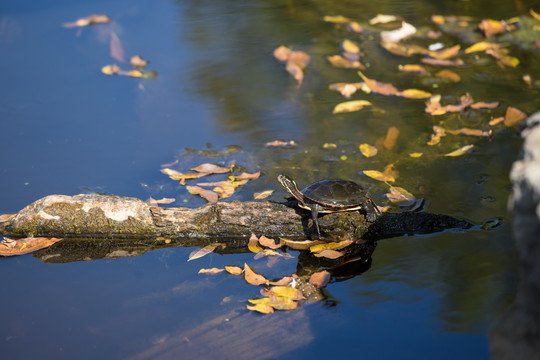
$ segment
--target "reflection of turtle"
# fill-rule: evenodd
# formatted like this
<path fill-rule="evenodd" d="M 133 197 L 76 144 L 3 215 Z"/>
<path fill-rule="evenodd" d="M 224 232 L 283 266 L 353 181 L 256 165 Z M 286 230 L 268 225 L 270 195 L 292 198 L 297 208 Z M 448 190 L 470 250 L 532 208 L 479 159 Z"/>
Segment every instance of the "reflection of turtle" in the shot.
<path fill-rule="evenodd" d="M 327 213 L 347 211 L 352 211 L 361 209 L 365 212 L 367 221 L 372 222 L 376 221 L 378 209 L 367 195 L 367 191 L 355 182 L 344 180 L 322 180 L 313 184 L 301 190 L 299 190 L 295 181 L 284 175 L 279 175 L 278 180 L 283 187 L 295 198 L 298 200 L 300 207 L 311 211 L 313 220 L 317 233 L 320 238 L 320 232 L 317 219 L 318 213 Z"/>

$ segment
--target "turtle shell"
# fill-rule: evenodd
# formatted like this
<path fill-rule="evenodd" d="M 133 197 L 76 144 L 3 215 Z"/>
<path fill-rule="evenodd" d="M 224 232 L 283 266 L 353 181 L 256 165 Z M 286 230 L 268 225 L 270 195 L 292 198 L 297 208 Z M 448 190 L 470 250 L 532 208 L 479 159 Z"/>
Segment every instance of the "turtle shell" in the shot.
<path fill-rule="evenodd" d="M 355 182 L 344 180 L 323 180 L 310 185 L 302 190 L 300 191 L 306 200 L 316 203 L 330 210 L 336 211 L 360 207 L 367 199 L 367 193 L 365 189 Z"/>

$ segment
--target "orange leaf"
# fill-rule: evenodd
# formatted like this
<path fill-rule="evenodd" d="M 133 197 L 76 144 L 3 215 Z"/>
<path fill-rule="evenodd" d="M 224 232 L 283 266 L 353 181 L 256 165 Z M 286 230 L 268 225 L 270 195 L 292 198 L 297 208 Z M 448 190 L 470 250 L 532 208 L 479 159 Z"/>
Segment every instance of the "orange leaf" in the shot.
<path fill-rule="evenodd" d="M 333 250 L 324 250 L 319 252 L 313 253 L 314 256 L 319 257 L 323 257 L 331 259 L 336 259 L 344 255 L 344 253 L 339 251 Z"/>
<path fill-rule="evenodd" d="M 261 173 L 259 170 L 258 172 L 254 173 L 250 173 L 244 172 L 237 176 L 234 176 L 235 179 L 240 180 L 252 180 L 256 179 L 260 177 Z"/>
<path fill-rule="evenodd" d="M 379 94 L 384 95 L 394 95 L 398 94 L 398 90 L 391 84 L 387 83 L 383 83 L 366 77 L 362 72 L 358 72 L 359 76 L 363 79 L 365 83 L 369 88 L 372 91 Z"/>
<path fill-rule="evenodd" d="M 255 200 L 261 200 L 266 198 L 272 195 L 274 191 L 275 190 L 265 190 L 265 191 L 253 193 L 255 194 L 253 195 Z"/>
<path fill-rule="evenodd" d="M 281 243 L 277 244 L 276 243 L 273 239 L 268 238 L 263 235 L 258 239 L 259 244 L 260 244 L 269 248 L 273 249 L 277 249 L 281 247 L 282 245 Z"/>
<path fill-rule="evenodd" d="M 329 272 L 325 270 L 322 271 L 314 273 L 310 276 L 309 282 L 314 285 L 318 288 L 322 288 L 326 286 L 330 280 L 331 276 Z"/>
<path fill-rule="evenodd" d="M 416 64 L 407 64 L 403 65 L 399 65 L 399 70 L 403 72 L 408 72 L 423 73 L 427 73 L 427 70 L 423 66 Z"/>
<path fill-rule="evenodd" d="M 453 82 L 459 82 L 461 79 L 461 77 L 456 73 L 452 71 L 447 69 L 443 69 L 435 74 L 436 77 L 441 78 L 447 79 Z"/>
<path fill-rule="evenodd" d="M 393 126 L 387 130 L 387 133 L 383 143 L 383 146 L 388 150 L 392 150 L 394 147 L 396 143 L 400 133 L 398 128 Z"/>
<path fill-rule="evenodd" d="M 246 282 L 253 285 L 259 285 L 266 284 L 269 282 L 268 281 L 264 276 L 257 274 L 245 263 L 244 268 L 244 274 Z"/>
<path fill-rule="evenodd" d="M 433 95 L 430 93 L 422 90 L 416 89 L 407 89 L 397 93 L 396 95 L 407 98 L 414 99 L 423 99 L 431 97 Z"/>
<path fill-rule="evenodd" d="M 458 55 L 460 49 L 460 45 L 456 45 L 449 48 L 442 49 L 437 51 L 429 51 L 428 53 L 432 58 L 440 60 L 443 60 L 452 58 Z"/>
<path fill-rule="evenodd" d="M 540 14 L 539 14 L 536 12 L 531 8 L 529 11 L 532 17 L 536 18 L 534 19 L 540 20 Z"/>
<path fill-rule="evenodd" d="M 517 124 L 527 117 L 525 113 L 518 109 L 514 107 L 509 106 L 507 109 L 505 116 L 504 123 L 507 127 L 509 127 Z"/>
<path fill-rule="evenodd" d="M 488 123 L 490 126 L 494 126 L 499 124 L 503 122 L 504 122 L 505 118 L 503 117 L 498 117 L 493 119 Z"/>
<path fill-rule="evenodd" d="M 491 136 L 491 130 L 489 131 L 482 130 L 478 129 L 462 128 L 454 130 L 452 130 L 446 129 L 446 133 L 447 132 L 454 135 L 463 134 L 461 135 L 479 136 L 483 136 L 487 137 Z"/>
<path fill-rule="evenodd" d="M 63 239 L 61 238 L 30 237 L 26 238 L 16 239 L 16 240 L 5 237 L 0 243 L 0 256 L 10 256 L 27 254 L 48 247 Z"/>
<path fill-rule="evenodd" d="M 281 279 L 276 281 L 273 281 L 269 282 L 270 285 L 283 286 L 287 285 L 292 282 L 293 278 L 291 277 L 286 276 Z"/>
<path fill-rule="evenodd" d="M 375 170 L 363 170 L 363 173 L 367 176 L 379 181 L 386 182 L 394 182 L 395 178 L 391 175 L 387 175 L 379 171 Z"/>
<path fill-rule="evenodd" d="M 199 195 L 211 203 L 214 203 L 218 201 L 218 196 L 215 192 L 210 190 L 204 189 L 198 186 L 186 186 L 186 189 L 192 194 Z"/>

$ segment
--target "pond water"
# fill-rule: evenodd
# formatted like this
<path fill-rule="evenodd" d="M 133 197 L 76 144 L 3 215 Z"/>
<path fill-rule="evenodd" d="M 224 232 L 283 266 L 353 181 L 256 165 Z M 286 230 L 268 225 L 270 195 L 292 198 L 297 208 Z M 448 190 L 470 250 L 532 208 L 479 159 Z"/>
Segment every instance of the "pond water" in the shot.
<path fill-rule="evenodd" d="M 179 172 L 206 161 L 240 165 L 250 172 L 261 171 L 263 176 L 240 189 L 231 199 L 251 201 L 254 191 L 276 189 L 271 199 L 280 201 L 286 194 L 275 179 L 283 171 L 305 185 L 322 178 L 347 178 L 367 185 L 376 203 L 388 205 L 386 184 L 364 177 L 362 169 L 382 169 L 392 162 L 399 175 L 395 183 L 427 201 L 425 211 L 466 219 L 479 225 L 475 230 L 393 238 L 378 242 L 369 270 L 343 281 L 332 281 L 325 290 L 327 301 L 307 304 L 294 311 L 279 311 L 267 316 L 245 310 L 246 299 L 259 297 L 259 289 L 232 275 L 199 275 L 199 269 L 248 263 L 270 278 L 295 273 L 299 252 L 274 264 L 265 259 L 253 260 L 253 253 L 211 254 L 187 263 L 188 256 L 195 248 L 171 247 L 140 253 L 136 256 L 53 263 L 31 255 L 0 259 L 4 290 L 0 299 L 0 352 L 5 359 L 112 359 L 225 358 L 236 359 L 358 357 L 370 359 L 489 359 L 487 332 L 491 324 L 512 303 L 519 278 L 516 253 L 512 239 L 512 219 L 505 206 L 512 187 L 507 176 L 521 144 L 517 127 L 494 127 L 493 137 L 446 136 L 437 147 L 427 145 L 434 125 L 488 129 L 487 122 L 511 106 L 530 114 L 540 107 L 539 85 L 526 86 L 521 77 L 540 79 L 539 50 L 511 43 L 507 49 L 521 61 L 519 67 L 500 67 L 490 55 L 466 55 L 466 66 L 450 68 L 462 77 L 457 84 L 398 71 L 398 64 L 419 63 L 420 56 L 406 58 L 393 55 L 380 47 L 377 32 L 352 33 L 343 26 L 321 21 L 324 15 L 344 15 L 364 23 L 380 13 L 398 15 L 419 28 L 438 29 L 429 20 L 435 14 L 472 16 L 476 21 L 528 15 L 529 7 L 540 12 L 540 1 L 498 2 L 496 7 L 489 1 L 343 1 L 338 4 L 324 1 L 94 1 L 90 2 L 10 0 L 0 5 L 0 106 L 2 159 L 0 197 L 0 213 L 11 213 L 46 195 L 97 192 L 142 198 L 176 198 L 172 206 L 199 207 L 206 202 L 160 172 L 161 164 L 172 163 Z M 357 70 L 332 68 L 325 57 L 339 53 L 343 39 L 355 40 L 361 47 L 366 76 L 404 88 L 418 88 L 442 94 L 444 103 L 455 103 L 468 91 L 476 101 L 500 101 L 500 108 L 434 116 L 424 113 L 425 101 L 357 92 L 352 98 L 372 101 L 372 108 L 346 114 L 332 114 L 333 106 L 347 99 L 327 88 L 331 82 L 360 82 Z M 159 72 L 152 80 L 100 74 L 103 66 L 116 63 L 128 71 L 130 65 L 110 57 L 110 36 L 117 36 L 126 59 L 137 53 L 150 60 L 148 68 Z M 300 87 L 271 54 L 281 44 L 307 52 L 312 58 Z M 361 143 L 376 144 L 392 126 L 401 131 L 396 146 L 368 159 L 357 150 Z M 61 26 L 85 15 L 107 13 L 112 23 L 80 28 Z M 448 47 L 460 43 L 463 49 L 472 44 L 458 34 L 444 33 L 437 41 Z M 473 152 L 457 157 L 441 156 L 469 143 L 476 145 Z M 296 142 L 293 148 L 269 148 L 264 143 L 278 139 Z M 408 153 L 423 152 L 421 158 L 408 157 Z"/>

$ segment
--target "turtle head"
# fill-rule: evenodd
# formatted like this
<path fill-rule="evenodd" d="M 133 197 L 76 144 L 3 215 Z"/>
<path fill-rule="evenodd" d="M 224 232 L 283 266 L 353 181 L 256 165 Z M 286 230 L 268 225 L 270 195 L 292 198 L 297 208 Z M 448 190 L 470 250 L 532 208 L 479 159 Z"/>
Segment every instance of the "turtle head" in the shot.
<path fill-rule="evenodd" d="M 279 174 L 277 178 L 280 184 L 290 193 L 294 195 L 294 194 L 298 192 L 298 188 L 296 182 L 289 177 L 285 175 L 281 174 Z"/>

